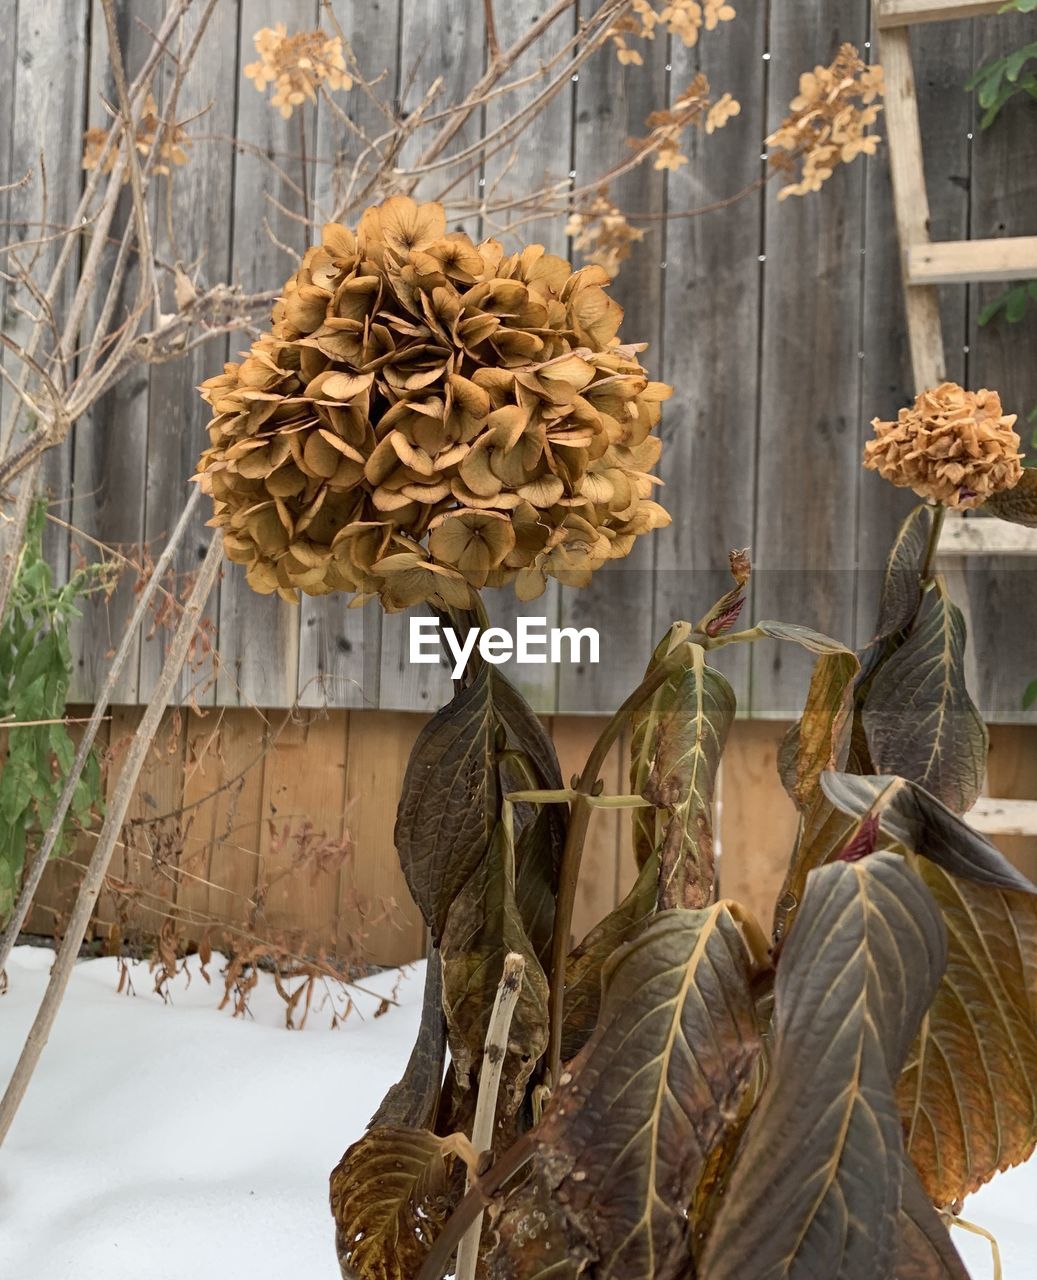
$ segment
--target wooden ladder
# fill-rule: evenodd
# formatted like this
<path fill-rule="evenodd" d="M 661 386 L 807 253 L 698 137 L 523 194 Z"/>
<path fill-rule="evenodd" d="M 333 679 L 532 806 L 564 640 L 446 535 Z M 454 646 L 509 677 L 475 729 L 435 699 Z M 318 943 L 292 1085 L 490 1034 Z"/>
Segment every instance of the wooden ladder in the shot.
<path fill-rule="evenodd" d="M 922 140 L 910 43 L 910 27 L 924 23 L 993 15 L 1002 8 L 1005 0 L 874 0 L 875 24 L 886 87 L 885 114 L 896 226 L 901 253 L 907 328 L 914 386 L 920 392 L 946 380 L 945 352 L 936 286 L 940 284 L 1037 278 L 1037 236 L 941 242 L 932 242 L 929 233 L 929 204 L 924 172 Z M 938 549 L 941 561 L 961 571 L 967 557 L 977 555 L 1037 555 L 1037 531 L 994 518 L 965 519 L 957 515 L 946 519 Z M 988 834 L 1037 835 L 1037 801 L 1007 800 L 983 796 L 966 817 L 972 826 Z M 960 603 L 967 616 L 967 594 L 960 592 Z"/>

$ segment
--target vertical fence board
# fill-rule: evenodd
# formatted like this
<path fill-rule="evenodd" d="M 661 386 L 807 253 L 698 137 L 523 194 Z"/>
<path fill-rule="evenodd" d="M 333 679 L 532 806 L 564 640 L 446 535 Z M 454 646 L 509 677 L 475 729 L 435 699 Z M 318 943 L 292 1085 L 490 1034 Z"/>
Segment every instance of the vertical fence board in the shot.
<path fill-rule="evenodd" d="M 259 837 L 261 883 L 265 886 L 261 916 L 268 928 L 301 933 L 300 921 L 305 921 L 305 947 L 334 944 L 340 887 L 341 863 L 333 853 L 325 860 L 315 856 L 325 845 L 342 844 L 348 732 L 342 715 L 327 718 L 314 718 L 287 726 L 272 745 L 264 760 L 263 819 Z"/>
<path fill-rule="evenodd" d="M 611 711 L 643 670 L 650 649 L 653 621 L 652 534 L 638 539 L 629 557 L 603 565 L 587 588 L 562 590 L 562 619 L 567 626 L 598 628 L 602 642 L 601 665 L 564 665 L 559 673 L 558 707 L 561 712 Z M 648 114 L 667 105 L 669 40 L 662 34 L 642 45 L 643 67 L 622 67 L 610 42 L 583 65 L 576 89 L 575 155 L 576 188 L 592 182 L 626 158 L 628 138 L 646 136 Z M 630 255 L 611 291 L 626 310 L 620 335 L 624 342 L 646 342 L 648 346 L 641 359 L 656 377 L 665 361 L 662 328 L 663 263 L 666 233 L 664 223 L 657 219 L 643 223 L 645 234 Z M 636 214 L 661 212 L 666 206 L 666 176 L 649 161 L 611 183 L 608 196 L 636 222 Z M 596 7 L 583 0 L 579 14 L 583 19 Z"/>
<path fill-rule="evenodd" d="M 772 190 L 766 202 L 762 356 L 757 466 L 759 478 L 756 511 L 757 578 L 754 599 L 756 616 L 801 622 L 843 639 L 852 639 L 854 628 L 855 511 L 859 460 L 857 456 L 860 365 L 860 251 L 863 246 L 863 170 L 859 162 L 834 175 L 820 194 L 778 201 Z M 769 38 L 768 129 L 773 129 L 786 115 L 801 73 L 816 63 L 827 63 L 843 40 L 862 45 L 867 33 L 867 12 L 854 0 L 810 0 L 799 5 L 771 5 Z M 812 658 L 791 645 L 755 645 L 751 660 L 752 716 L 774 717 L 793 713 L 800 684 L 804 687 Z"/>
<path fill-rule="evenodd" d="M 81 146 L 88 58 L 86 34 L 87 10 L 81 0 L 45 0 L 38 4 L 20 3 L 15 20 L 13 9 L 4 55 L 12 58 L 7 85 L 12 97 L 2 119 L 11 123 L 4 165 L 10 176 L 0 180 L 16 182 L 28 173 L 28 181 L 0 197 L 9 224 L 2 239 L 12 244 L 25 240 L 31 244 L 14 257 L 7 255 L 0 265 L 8 274 L 18 267 L 29 270 L 38 286 L 45 290 L 62 246 L 51 238 L 55 228 L 70 224 L 81 195 Z M 72 439 L 68 439 L 45 456 L 38 474 L 37 488 L 50 499 L 50 510 L 66 522 L 70 517 L 69 494 L 72 471 Z M 4 333 L 20 344 L 28 343 L 40 307 L 26 289 L 8 286 L 3 319 Z M 44 551 L 60 576 L 67 571 L 69 547 L 67 530 L 50 524 L 44 531 Z M 74 269 L 66 275 L 66 284 L 58 295 L 55 315 L 59 326 L 73 286 Z M 2 354 L 3 367 L 19 382 L 26 370 L 6 346 Z M 3 404 L 6 413 L 14 398 L 5 388 Z M 22 418 L 21 427 L 27 431 L 35 425 Z"/>
<path fill-rule="evenodd" d="M 187 164 L 158 179 L 154 232 L 158 254 L 169 264 L 180 264 L 201 290 L 230 279 L 235 154 L 228 141 L 235 129 L 233 84 L 237 73 L 237 0 L 221 0 L 215 9 L 178 97 L 177 120 L 199 118 L 188 130 L 204 135 L 188 151 Z M 159 555 L 185 504 L 199 453 L 207 441 L 204 428 L 209 414 L 196 389 L 201 380 L 220 372 L 227 355 L 227 339 L 213 339 L 177 361 L 152 366 L 150 377 L 144 531 L 145 543 L 152 557 Z M 211 533 L 203 527 L 210 513 L 204 503 L 173 561 L 174 589 L 182 589 L 204 555 Z M 171 633 L 168 627 L 145 628 L 141 639 L 139 699 L 146 702 L 159 674 Z M 178 685 L 177 700 L 210 703 L 215 699 L 215 675 L 208 660 L 197 669 L 184 670 Z M 164 60 L 155 90 L 161 108 L 166 111 L 175 68 Z M 175 311 L 174 282 L 167 273 L 162 280 L 163 310 Z M 190 9 L 183 33 L 185 44 L 195 35 L 201 7 Z M 219 588 L 212 593 L 207 611 L 212 620 L 219 617 Z M 244 345 L 244 338 L 234 337 L 235 350 Z M 206 209 L 206 218 L 196 217 L 198 209 Z M 213 92 L 216 86 L 226 86 L 226 92 Z"/>
<path fill-rule="evenodd" d="M 269 101 L 269 87 L 261 96 L 243 71 L 256 58 L 253 37 L 262 27 L 272 27 L 287 16 L 283 5 L 274 0 L 241 0 L 240 42 L 238 56 L 236 137 L 242 142 L 235 168 L 235 211 L 232 239 L 233 276 L 248 293 L 280 286 L 298 264 L 275 240 L 301 255 L 310 237 L 303 221 L 280 210 L 273 201 L 302 216 L 298 191 L 302 178 L 301 130 L 313 146 L 315 112 L 310 103 L 296 109 L 287 121 Z M 219 627 L 222 664 L 217 687 L 218 700 L 225 705 L 250 704 L 266 707 L 286 707 L 294 704 L 298 683 L 299 651 L 299 609 L 275 596 L 258 596 L 246 584 L 243 566 L 227 564 L 221 586 Z M 292 31 L 317 26 L 318 6 L 313 0 L 292 6 Z M 232 354 L 247 344 L 232 342 Z"/>
<path fill-rule="evenodd" d="M 1024 712 L 1020 702 L 1027 683 L 1037 677 L 1037 558 L 970 557 L 965 574 L 979 681 L 978 701 L 986 717 L 1004 722 L 1033 721 L 1033 712 Z M 1034 103 L 1023 93 L 1008 103 L 988 130 L 981 131 L 976 123 L 973 160 L 971 235 L 976 238 L 1037 233 L 1037 130 L 1034 126 Z M 1033 358 L 1037 330 L 1037 306 L 1031 303 L 1023 320 L 1011 325 L 1001 316 L 986 326 L 978 325 L 978 311 L 1002 292 L 1006 285 L 998 283 L 973 288 L 969 362 L 971 385 L 998 389 L 1007 411 L 1019 414 L 1017 424 L 1026 450 L 1034 427 L 1026 418 L 1037 406 L 1037 361 Z M 1015 14 L 976 23 L 975 65 L 982 65 L 1034 40 L 1034 16 Z"/>
<path fill-rule="evenodd" d="M 345 955 L 355 952 L 358 939 L 366 956 L 375 964 L 398 964 L 416 959 L 424 952 L 425 929 L 419 912 L 412 900 L 402 873 L 393 838 L 394 819 L 409 755 L 423 722 L 421 717 L 400 713 L 351 712 L 349 718 L 345 825 L 353 841 L 354 855 L 344 869 L 339 917 L 340 945 Z"/>
<path fill-rule="evenodd" d="M 76 423 L 72 522 L 89 536 L 124 551 L 132 560 L 138 558 L 142 549 L 148 438 L 149 369 L 143 365 L 127 373 Z M 72 697 L 88 699 L 103 680 L 113 650 L 118 646 L 134 604 L 134 573 L 125 571 L 109 597 L 94 596 L 84 604 L 82 620 L 73 628 L 76 661 Z M 109 56 L 105 24 L 100 0 L 94 0 L 91 10 L 90 71 L 87 117 L 90 127 L 111 127 L 110 107 L 118 102 Z M 164 6 L 157 0 L 141 0 L 132 7 L 116 7 L 117 29 L 128 81 L 132 81 L 152 46 L 151 32 L 159 27 Z M 139 272 L 133 264 L 127 272 L 108 330 L 115 331 L 139 304 Z M 117 701 L 134 702 L 138 695 L 139 638 L 113 694 Z M 131 194 L 127 183 L 111 230 L 113 241 L 118 242 L 131 219 Z M 102 257 L 98 298 L 104 298 L 106 279 L 113 268 L 118 248 L 114 242 Z M 92 304 L 87 310 L 83 333 L 90 334 L 101 306 Z M 154 186 L 145 199 L 152 228 L 157 205 Z M 92 545 L 83 545 L 82 553 L 91 560 L 99 554 Z M 148 299 L 149 317 L 154 312 Z"/>
<path fill-rule="evenodd" d="M 788 725 L 773 722 L 739 721 L 732 728 L 721 767 L 720 808 L 717 824 L 721 852 L 718 865 L 718 895 L 741 902 L 754 913 L 769 936 L 773 912 L 789 862 L 798 826 L 797 814 L 780 783 L 777 766 L 777 750 Z"/>
<path fill-rule="evenodd" d="M 884 136 L 876 155 L 856 162 L 866 164 L 866 233 L 864 275 L 861 410 L 859 417 L 859 457 L 871 433 L 872 418 L 894 419 L 899 408 L 912 402 L 917 389 L 913 385 L 905 324 L 900 259 L 893 214 L 887 142 Z M 962 87 L 971 73 L 973 26 L 972 22 L 936 23 L 914 34 L 913 50 L 933 240 L 967 239 L 969 215 L 969 134 L 973 108 Z M 861 469 L 859 476 L 857 603 L 857 638 L 862 644 L 874 633 L 882 571 L 897 525 L 919 499 L 909 491 L 896 489 L 876 474 Z M 960 382 L 965 378 L 964 344 L 967 290 L 955 284 L 941 290 L 941 312 L 948 376 Z"/>
<path fill-rule="evenodd" d="M 382 610 L 376 605 L 350 610 L 341 596 L 325 597 L 303 597 L 300 612 L 300 645 L 298 695 L 302 706 L 377 707 Z M 332 7 L 366 80 L 379 82 L 373 91 L 391 105 L 399 91 L 400 0 L 374 0 L 363 9 L 341 1 Z M 325 100 L 317 105 L 316 154 L 323 158 L 334 157 L 346 179 L 365 146 L 388 127 L 384 116 L 361 88 L 354 87 L 349 93 L 338 93 L 335 98 L 364 138 L 349 129 Z M 325 221 L 334 217 L 347 193 L 333 178 L 331 165 L 315 165 L 313 190 L 316 221 L 314 238 Z M 345 217 L 348 224 L 355 227 L 361 210 L 352 208 Z M 332 30 L 322 12 L 325 29 Z"/>
<path fill-rule="evenodd" d="M 714 97 L 727 90 L 740 101 L 741 112 L 712 137 L 693 131 L 688 141 L 689 164 L 669 176 L 666 234 L 665 313 L 666 348 L 663 375 L 676 389 L 663 411 L 662 502 L 672 510 L 673 525 L 652 535 L 655 553 L 655 636 L 677 619 L 696 620 L 731 584 L 727 552 L 752 543 L 758 379 L 762 201 L 772 197 L 766 189 L 704 216 L 682 218 L 681 213 L 723 201 L 754 183 L 761 175 L 760 144 L 766 132 L 763 62 L 766 10 L 762 5 L 705 37 L 690 52 L 674 41 L 671 98 L 676 98 L 699 70 L 707 74 Z M 748 652 L 740 645 L 718 652 L 717 664 L 731 680 L 740 704 L 748 705 Z"/>

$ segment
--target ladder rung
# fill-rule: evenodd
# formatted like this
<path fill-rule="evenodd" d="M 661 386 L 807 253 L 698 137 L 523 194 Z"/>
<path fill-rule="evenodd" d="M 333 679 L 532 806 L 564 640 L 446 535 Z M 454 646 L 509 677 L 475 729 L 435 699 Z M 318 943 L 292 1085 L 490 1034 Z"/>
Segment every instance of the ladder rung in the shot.
<path fill-rule="evenodd" d="M 877 22 L 880 29 L 906 26 L 929 22 L 968 18 L 996 13 L 1004 6 L 1005 0 L 974 0 L 970 3 L 963 0 L 877 0 L 876 7 Z"/>
<path fill-rule="evenodd" d="M 942 557 L 977 555 L 1037 556 L 1037 530 L 992 517 L 980 517 L 968 518 L 955 517 L 947 519 L 942 529 L 937 554 Z"/>
<path fill-rule="evenodd" d="M 1037 835 L 1037 800 L 1002 799 L 989 797 L 980 797 L 973 808 L 965 816 L 965 820 L 974 830 L 991 835 Z"/>
<path fill-rule="evenodd" d="M 1037 235 L 961 241 L 954 241 L 909 245 L 906 250 L 907 266 L 907 280 L 910 285 L 926 285 L 1022 279 L 1037 279 Z"/>

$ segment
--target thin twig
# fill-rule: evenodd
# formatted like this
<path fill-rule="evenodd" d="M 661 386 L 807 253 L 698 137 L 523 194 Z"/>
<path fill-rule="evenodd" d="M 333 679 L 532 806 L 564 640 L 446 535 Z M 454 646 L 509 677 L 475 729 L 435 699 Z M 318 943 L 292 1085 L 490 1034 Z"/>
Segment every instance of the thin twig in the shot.
<path fill-rule="evenodd" d="M 201 500 L 200 490 L 195 486 L 163 552 L 138 597 L 134 611 L 126 627 L 118 649 L 108 669 L 104 683 L 97 697 L 88 726 L 83 735 L 42 841 L 30 857 L 17 901 L 0 937 L 0 974 L 4 970 L 15 942 L 27 916 L 47 863 L 59 839 L 80 778 L 117 683 L 135 644 L 139 629 L 156 590 L 173 560 L 176 550 L 188 528 L 195 509 Z"/>
<path fill-rule="evenodd" d="M 50 1033 L 77 958 L 143 766 L 184 663 L 221 564 L 222 540 L 217 533 L 213 538 L 168 651 L 153 694 L 128 751 L 95 848 L 79 890 L 41 1005 L 0 1106 L 0 1146 L 6 1137 Z"/>

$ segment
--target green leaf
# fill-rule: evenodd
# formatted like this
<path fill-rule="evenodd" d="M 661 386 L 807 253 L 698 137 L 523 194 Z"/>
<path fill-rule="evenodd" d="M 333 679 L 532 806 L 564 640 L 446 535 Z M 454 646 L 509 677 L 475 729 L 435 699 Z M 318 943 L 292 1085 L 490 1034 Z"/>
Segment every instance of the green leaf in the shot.
<path fill-rule="evenodd" d="M 1029 682 L 1024 692 L 1022 699 L 1022 705 L 1023 709 L 1030 709 L 1037 701 L 1037 679 Z"/>
<path fill-rule="evenodd" d="M 415 901 L 438 942 L 449 908 L 484 856 L 498 818 L 499 794 L 493 759 L 496 728 L 488 664 L 483 664 L 471 685 L 459 693 L 423 727 L 408 761 L 395 829 L 395 840 L 404 875 Z"/>
<path fill-rule="evenodd" d="M 548 983 L 524 929 L 515 899 L 513 854 L 503 822 L 496 829 L 488 851 L 450 907 L 441 942 L 444 1000 L 452 1062 L 460 1085 L 472 1086 L 479 1069 L 490 1016 L 507 953 L 520 953 L 526 961 L 524 980 L 512 1020 L 508 1053 L 504 1062 L 498 1113 L 510 1119 L 522 1103 L 526 1083 L 548 1043 Z"/>
<path fill-rule="evenodd" d="M 361 1280 L 413 1280 L 440 1231 L 463 1184 L 453 1177 L 458 1143 L 455 1138 L 441 1138 L 428 1131 L 397 1126 L 373 1128 L 349 1148 L 330 1177 L 331 1207 L 336 1226 L 336 1247 L 344 1275 Z"/>
<path fill-rule="evenodd" d="M 904 642 L 888 657 L 873 678 L 863 704 L 862 721 L 870 756 L 876 771 L 900 775 L 924 787 L 959 813 L 968 810 L 981 792 L 986 765 L 987 729 L 968 693 L 964 678 L 965 623 L 960 610 L 949 599 L 941 582 L 936 582 L 926 591 L 912 628 Z"/>
<path fill-rule="evenodd" d="M 672 1280 L 687 1274 L 690 1247 L 688 1210 L 710 1151 L 721 1141 L 752 1078 L 761 1046 L 750 985 L 755 972 L 738 926 L 723 903 L 698 911 L 673 910 L 656 917 L 631 944 L 621 949 L 606 967 L 601 1018 L 591 1040 L 562 1077 L 539 1127 L 531 1134 L 535 1150 L 528 1179 L 508 1194 L 497 1222 L 497 1244 L 486 1259 L 485 1275 L 516 1280 L 568 1280 L 587 1273 L 599 1280 Z"/>
<path fill-rule="evenodd" d="M 984 510 L 995 516 L 1026 527 L 1037 528 L 1037 470 L 1026 469 L 1019 480 L 1013 488 L 992 495 L 983 505 Z"/>
<path fill-rule="evenodd" d="M 688 661 L 658 691 L 632 722 L 632 753 L 631 784 L 654 807 L 634 812 L 641 818 L 636 831 L 643 852 L 648 843 L 660 855 L 658 907 L 703 907 L 712 899 L 715 876 L 713 836 L 713 796 L 720 759 L 736 710 L 736 698 L 727 680 L 716 670 L 705 665 L 705 651 L 698 645 L 688 645 Z M 648 672 L 663 654 L 658 649 Z"/>
<path fill-rule="evenodd" d="M 895 1082 L 940 978 L 946 955 L 945 931 L 931 896 L 899 855 L 880 853 L 854 863 L 841 862 L 813 871 L 795 923 L 780 955 L 775 986 L 774 1028 L 767 1083 L 751 1117 L 723 1199 L 700 1260 L 699 1273 L 708 1280 L 817 1280 L 824 1277 L 861 1277 L 890 1280 L 898 1244 L 904 1149 L 893 1091 Z"/>

